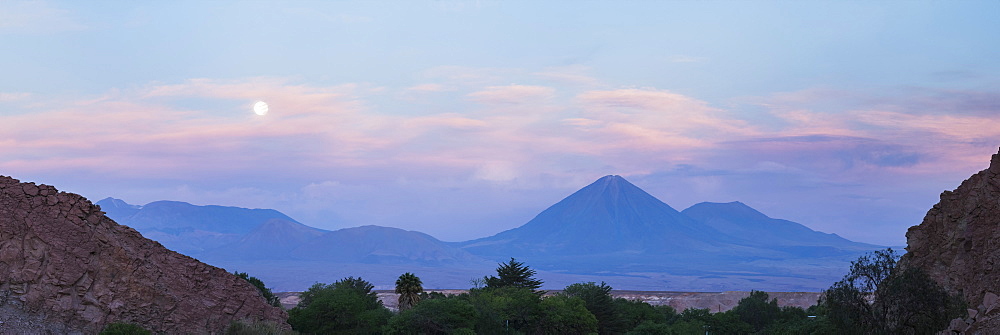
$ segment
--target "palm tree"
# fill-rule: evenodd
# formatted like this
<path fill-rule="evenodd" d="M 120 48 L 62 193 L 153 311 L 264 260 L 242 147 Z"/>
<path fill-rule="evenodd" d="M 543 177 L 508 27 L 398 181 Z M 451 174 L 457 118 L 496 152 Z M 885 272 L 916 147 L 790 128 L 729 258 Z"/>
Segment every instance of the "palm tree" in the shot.
<path fill-rule="evenodd" d="M 408 272 L 403 274 L 397 279 L 396 284 L 395 292 L 400 295 L 398 299 L 398 306 L 400 311 L 406 310 L 411 308 L 419 302 L 420 298 L 419 294 L 423 292 L 422 283 L 418 277 L 411 273 Z"/>

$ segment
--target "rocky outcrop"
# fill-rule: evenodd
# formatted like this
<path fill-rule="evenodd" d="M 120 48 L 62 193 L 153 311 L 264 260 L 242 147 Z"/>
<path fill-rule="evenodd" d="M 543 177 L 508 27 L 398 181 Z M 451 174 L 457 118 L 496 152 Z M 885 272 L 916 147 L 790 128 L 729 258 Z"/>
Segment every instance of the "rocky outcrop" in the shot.
<path fill-rule="evenodd" d="M 976 330 L 991 329 L 1000 331 L 1000 328 L 990 328 L 1000 322 L 989 321 L 995 313 L 993 307 L 997 299 L 989 300 L 1000 292 L 1000 153 L 992 156 L 990 167 L 965 180 L 956 190 L 942 192 L 939 202 L 929 210 L 921 224 L 910 228 L 907 233 L 907 252 L 903 257 L 902 264 L 920 268 L 952 294 L 961 294 L 975 311 L 967 320 Z M 951 326 L 960 328 L 957 322 Z"/>
<path fill-rule="evenodd" d="M 996 334 L 1000 328 L 1000 297 L 988 291 L 984 296 L 982 303 L 976 308 L 967 309 L 967 317 L 953 319 L 950 323 L 947 329 L 937 334 Z"/>
<path fill-rule="evenodd" d="M 79 195 L 58 191 L 52 186 L 23 183 L 10 177 L 0 176 L 0 312 L 0 333 L 97 333 L 108 323 L 118 322 L 134 323 L 156 332 L 177 333 L 210 333 L 222 331 L 234 320 L 266 320 L 276 322 L 287 328 L 285 312 L 278 308 L 267 305 L 253 286 L 221 269 L 169 250 L 158 243 L 145 238 L 132 228 L 119 225 L 104 215 L 100 208 Z"/>

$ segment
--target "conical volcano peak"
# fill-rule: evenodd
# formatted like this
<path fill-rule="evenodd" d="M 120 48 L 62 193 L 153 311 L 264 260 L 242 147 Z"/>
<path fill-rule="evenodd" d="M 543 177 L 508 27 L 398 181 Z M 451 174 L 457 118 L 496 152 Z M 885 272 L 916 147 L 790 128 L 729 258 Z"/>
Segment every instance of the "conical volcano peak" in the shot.
<path fill-rule="evenodd" d="M 607 185 L 613 185 L 622 184 L 633 185 L 623 177 L 619 175 L 607 175 L 600 178 L 594 183 L 606 184 Z"/>
<path fill-rule="evenodd" d="M 599 181 L 610 182 L 616 182 L 625 181 L 625 179 L 619 175 L 607 175 L 597 180 Z"/>
<path fill-rule="evenodd" d="M 644 193 L 642 190 L 619 175 L 609 175 L 602 177 L 582 190 L 596 188 L 604 192 L 622 192 L 628 190 L 637 190 Z"/>
<path fill-rule="evenodd" d="M 601 178 L 567 197 L 542 212 L 523 226 L 503 232 L 488 238 L 471 241 L 466 248 L 484 255 L 565 255 L 616 252 L 642 252 L 675 248 L 686 248 L 703 243 L 719 233 L 702 225 L 698 225 L 669 206 L 618 175 L 610 175 Z M 671 243 L 663 243 L 666 237 L 671 238 Z"/>
<path fill-rule="evenodd" d="M 614 204 L 629 199 L 638 200 L 642 202 L 650 201 L 660 203 L 661 202 L 638 187 L 618 175 L 609 175 L 602 177 L 563 200 L 561 203 L 578 203 L 582 202 L 587 204 L 583 206 L 615 206 Z"/>

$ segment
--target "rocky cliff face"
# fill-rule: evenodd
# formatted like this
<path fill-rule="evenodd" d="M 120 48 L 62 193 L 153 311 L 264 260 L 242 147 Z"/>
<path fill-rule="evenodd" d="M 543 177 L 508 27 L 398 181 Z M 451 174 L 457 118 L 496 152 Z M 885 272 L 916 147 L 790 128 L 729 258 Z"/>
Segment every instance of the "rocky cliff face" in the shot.
<path fill-rule="evenodd" d="M 993 318 L 994 310 L 1000 312 L 1000 308 L 994 309 L 997 303 L 996 294 L 1000 292 L 1000 153 L 992 156 L 990 167 L 972 176 L 953 191 L 946 191 L 941 194 L 940 201 L 929 210 L 921 224 L 910 228 L 907 233 L 907 253 L 903 257 L 903 264 L 921 268 L 953 294 L 962 294 L 972 309 L 970 321 L 974 321 L 978 317 L 982 326 L 984 317 Z"/>
<path fill-rule="evenodd" d="M 234 320 L 269 320 L 285 325 L 286 314 L 278 308 L 267 305 L 253 286 L 223 270 L 166 249 L 158 243 L 145 238 L 131 228 L 119 225 L 104 215 L 100 208 L 79 195 L 58 191 L 52 186 L 23 183 L 10 177 L 0 176 L 0 323 L 0 333 L 20 332 L 41 333 L 97 333 L 110 322 L 126 322 L 138 324 L 156 332 L 179 333 L 208 333 L 222 331 Z"/>

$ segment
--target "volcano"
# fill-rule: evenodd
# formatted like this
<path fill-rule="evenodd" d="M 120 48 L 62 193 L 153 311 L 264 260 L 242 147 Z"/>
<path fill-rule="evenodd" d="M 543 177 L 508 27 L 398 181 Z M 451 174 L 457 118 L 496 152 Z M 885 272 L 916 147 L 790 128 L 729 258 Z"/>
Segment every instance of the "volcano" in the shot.
<path fill-rule="evenodd" d="M 462 247 L 471 253 L 491 258 L 504 257 L 566 256 L 608 254 L 657 254 L 682 252 L 690 250 L 719 249 L 738 241 L 709 226 L 693 220 L 619 176 L 610 175 L 601 178 L 550 207 L 522 226 L 488 237 L 463 243 Z"/>

